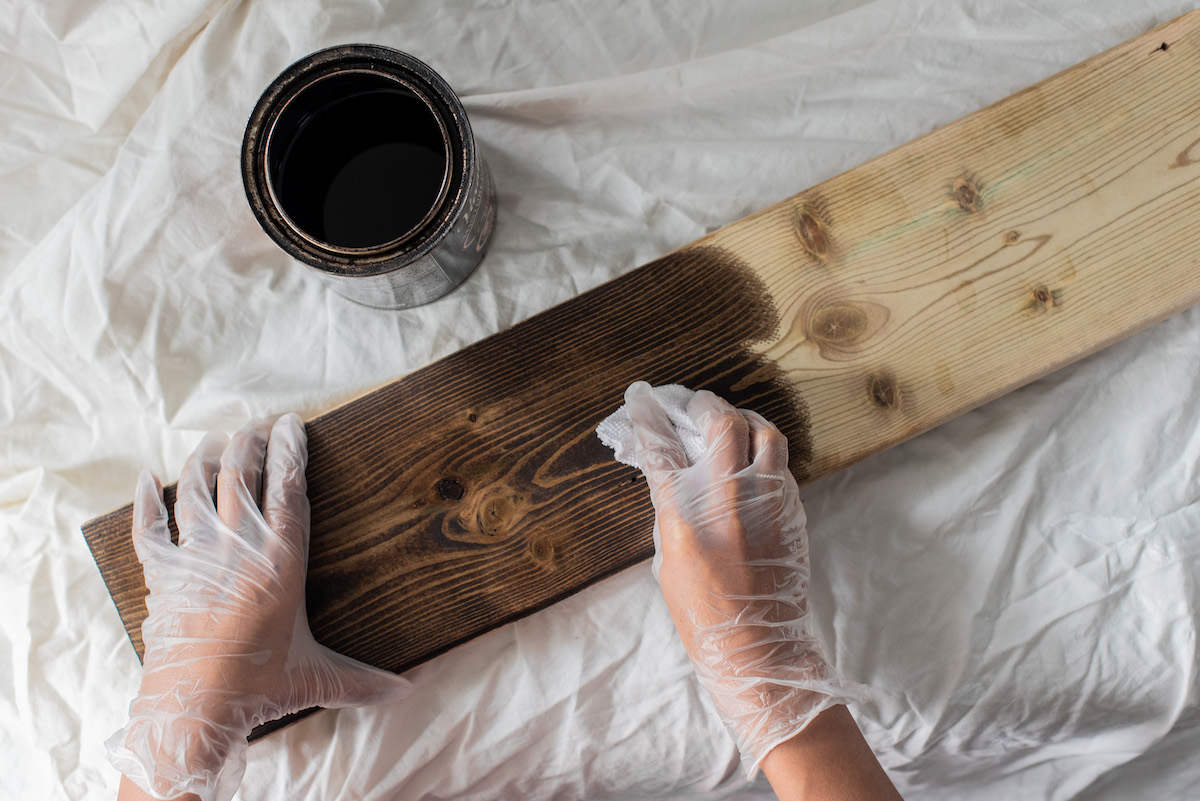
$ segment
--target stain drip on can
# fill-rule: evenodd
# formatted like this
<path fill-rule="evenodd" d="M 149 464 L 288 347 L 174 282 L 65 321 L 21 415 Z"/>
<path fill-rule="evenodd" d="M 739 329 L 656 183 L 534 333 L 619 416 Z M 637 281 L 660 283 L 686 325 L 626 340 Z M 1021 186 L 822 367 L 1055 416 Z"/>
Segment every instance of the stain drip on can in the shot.
<path fill-rule="evenodd" d="M 316 269 L 333 290 L 355 301 L 378 308 L 405 308 L 432 301 L 458 286 L 474 269 L 489 245 L 495 218 L 495 189 L 486 161 L 478 155 L 463 105 L 443 79 L 424 63 L 405 53 L 376 45 L 344 45 L 315 53 L 291 65 L 265 91 L 250 117 L 243 142 L 241 168 L 248 201 L 263 230 L 290 256 Z"/>

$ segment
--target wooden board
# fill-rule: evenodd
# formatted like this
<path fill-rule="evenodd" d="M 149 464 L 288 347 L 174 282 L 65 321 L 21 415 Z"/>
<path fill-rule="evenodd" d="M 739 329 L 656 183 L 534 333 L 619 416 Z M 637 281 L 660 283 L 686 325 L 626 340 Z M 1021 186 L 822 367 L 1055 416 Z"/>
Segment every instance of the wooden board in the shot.
<path fill-rule="evenodd" d="M 316 638 L 338 651 L 399 672 L 495 627 L 530 613 L 651 555 L 651 506 L 635 471 L 615 463 L 593 434 L 595 424 L 620 404 L 624 388 L 636 379 L 709 388 L 776 421 L 790 438 L 792 469 L 802 482 L 819 478 L 923 431 L 1200 301 L 1200 12 L 1193 12 L 429 366 L 310 422 L 313 530 L 307 606 Z M 138 653 L 146 590 L 129 539 L 129 506 L 86 523 L 84 533 Z"/>

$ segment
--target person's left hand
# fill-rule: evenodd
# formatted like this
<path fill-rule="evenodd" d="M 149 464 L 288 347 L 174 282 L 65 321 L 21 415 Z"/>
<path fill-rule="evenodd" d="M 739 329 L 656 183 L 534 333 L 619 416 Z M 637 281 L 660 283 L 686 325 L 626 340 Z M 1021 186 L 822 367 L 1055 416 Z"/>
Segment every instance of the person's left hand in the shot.
<path fill-rule="evenodd" d="M 309 540 L 309 505 L 306 492 L 307 441 L 301 418 L 289 413 L 273 424 L 255 420 L 232 437 L 208 434 L 188 460 L 179 481 L 176 509 L 180 543 L 172 544 L 160 483 L 147 471 L 140 476 L 134 503 L 133 540 L 150 593 L 142 631 L 145 648 L 141 688 L 130 706 L 130 722 L 107 741 L 111 762 L 145 791 L 162 799 L 192 792 L 205 801 L 226 801 L 234 794 L 245 768 L 246 739 L 254 726 L 307 708 L 356 706 L 406 696 L 411 685 L 405 679 L 332 652 L 315 641 L 308 626 L 304 590 Z"/>

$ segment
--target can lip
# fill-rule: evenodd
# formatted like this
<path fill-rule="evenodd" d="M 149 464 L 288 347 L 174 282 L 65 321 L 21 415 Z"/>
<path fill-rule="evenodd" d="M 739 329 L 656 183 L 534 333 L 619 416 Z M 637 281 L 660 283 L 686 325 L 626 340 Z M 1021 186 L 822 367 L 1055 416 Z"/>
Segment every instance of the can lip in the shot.
<path fill-rule="evenodd" d="M 423 62 L 409 54 L 384 46 L 369 44 L 345 44 L 317 51 L 291 64 L 264 90 L 247 122 L 241 149 L 241 172 L 247 200 L 260 226 L 283 250 L 297 260 L 328 273 L 344 275 L 372 275 L 394 271 L 429 254 L 449 232 L 467 202 L 467 190 L 476 159 L 473 137 L 464 107 L 444 79 Z M 431 108 L 445 136 L 448 168 L 437 206 L 421 223 L 402 236 L 381 245 L 364 248 L 348 248 L 322 242 L 301 231 L 281 209 L 273 193 L 268 175 L 268 147 L 272 130 L 281 113 L 301 91 L 326 78 L 356 72 L 367 72 L 390 78 L 410 87 Z"/>
<path fill-rule="evenodd" d="M 297 235 L 319 248 L 359 257 L 386 252 L 420 234 L 440 211 L 447 198 L 453 172 L 452 156 L 455 152 L 445 120 L 419 86 L 394 74 L 376 69 L 352 68 L 321 74 L 295 86 L 282 96 L 278 110 L 265 121 L 270 124 L 265 137 L 264 159 L 267 165 L 272 164 L 273 150 L 277 144 L 275 133 L 280 121 L 285 117 L 291 105 L 305 93 L 326 81 L 348 75 L 363 75 L 383 78 L 405 88 L 422 101 L 436 122 L 447 158 L 436 198 L 423 218 L 408 230 L 388 241 L 374 245 L 359 247 L 344 246 L 324 241 L 310 234 L 292 218 L 286 209 L 268 169 L 266 173 L 266 189 L 272 203 L 283 222 Z"/>

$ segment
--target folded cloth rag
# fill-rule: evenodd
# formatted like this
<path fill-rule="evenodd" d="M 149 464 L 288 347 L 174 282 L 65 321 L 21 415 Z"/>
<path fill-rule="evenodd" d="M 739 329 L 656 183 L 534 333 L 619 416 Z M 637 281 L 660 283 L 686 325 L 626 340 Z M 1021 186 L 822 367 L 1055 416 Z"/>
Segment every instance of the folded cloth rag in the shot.
<path fill-rule="evenodd" d="M 677 383 L 651 388 L 651 394 L 665 411 L 682 444 L 689 463 L 695 463 L 705 450 L 703 436 L 687 413 L 687 405 L 696 392 Z M 630 466 L 641 469 L 635 454 L 635 440 L 626 407 L 623 405 L 596 427 L 596 432 L 603 444 L 612 449 L 617 460 Z"/>

